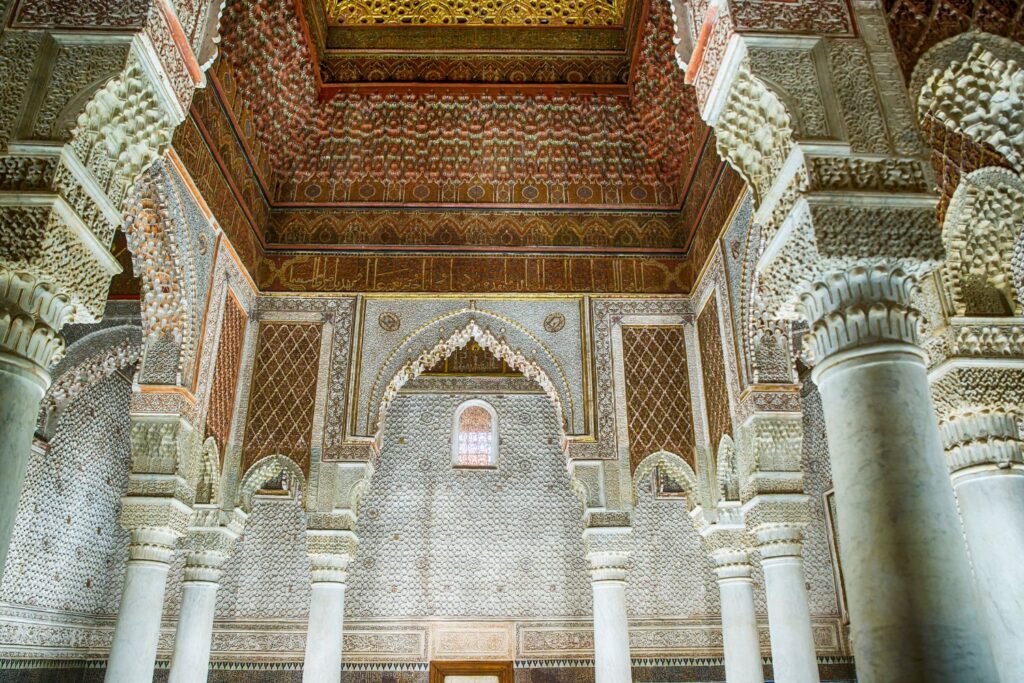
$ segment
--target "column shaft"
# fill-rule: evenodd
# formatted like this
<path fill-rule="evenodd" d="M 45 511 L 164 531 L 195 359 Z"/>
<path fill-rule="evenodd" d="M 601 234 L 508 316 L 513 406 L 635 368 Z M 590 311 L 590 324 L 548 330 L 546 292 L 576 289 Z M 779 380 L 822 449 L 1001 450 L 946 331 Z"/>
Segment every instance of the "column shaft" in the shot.
<path fill-rule="evenodd" d="M 624 577 L 615 579 L 596 578 L 592 581 L 593 595 L 593 617 L 595 661 L 595 683 L 631 683 L 631 660 L 629 646 L 628 623 L 626 608 L 625 583 Z"/>
<path fill-rule="evenodd" d="M 814 375 L 821 394 L 835 490 L 842 561 L 851 617 L 851 636 L 861 683 L 957 681 L 984 683 L 996 680 L 990 651 L 978 616 L 968 561 L 928 385 L 923 353 L 913 344 L 896 342 L 859 347 L 833 354 L 815 368 Z"/>
<path fill-rule="evenodd" d="M 165 590 L 169 564 L 165 562 L 132 559 L 128 562 L 124 589 L 117 618 L 112 647 L 106 671 L 105 683 L 151 683 L 155 665 Z"/>
<path fill-rule="evenodd" d="M 49 383 L 49 375 L 36 364 L 0 350 L 0 437 L 0 574 L 2 574 L 13 529 L 14 523 L 31 449 L 32 439 L 41 400 Z"/>
<path fill-rule="evenodd" d="M 339 683 L 341 679 L 342 645 L 343 631 L 345 583 L 320 581 L 312 583 L 311 598 L 303 673 L 303 683 Z"/>
<path fill-rule="evenodd" d="M 761 546 L 774 676 L 775 680 L 784 683 L 818 683 L 819 679 L 802 558 L 799 544 Z"/>
<path fill-rule="evenodd" d="M 213 581 L 184 581 L 182 587 L 182 602 L 175 637 L 174 650 L 171 662 L 168 683 L 201 683 L 207 681 L 216 604 L 216 597 L 219 584 Z"/>
<path fill-rule="evenodd" d="M 972 562 L 983 616 L 987 623 L 997 669 L 1002 682 L 1024 681 L 1024 597 L 1024 583 L 1021 579 L 1024 565 L 1024 468 L 1017 464 L 1013 469 L 999 469 L 993 466 L 980 471 L 955 475 L 954 483 Z"/>
<path fill-rule="evenodd" d="M 753 584 L 751 577 L 751 567 L 747 564 L 720 565 L 716 570 L 720 594 L 722 626 L 725 661 L 726 680 L 730 683 L 764 683 L 759 637 L 754 603 Z"/>

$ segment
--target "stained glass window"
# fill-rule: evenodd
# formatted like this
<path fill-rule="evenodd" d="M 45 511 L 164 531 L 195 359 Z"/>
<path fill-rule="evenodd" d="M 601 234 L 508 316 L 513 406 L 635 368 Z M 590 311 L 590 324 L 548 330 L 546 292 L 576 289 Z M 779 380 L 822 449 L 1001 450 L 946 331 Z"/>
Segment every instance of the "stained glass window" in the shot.
<path fill-rule="evenodd" d="M 496 419 L 492 408 L 482 401 L 470 401 L 460 407 L 456 414 L 456 430 L 453 442 L 453 465 L 460 467 L 488 467 L 496 465 L 497 436 Z"/>

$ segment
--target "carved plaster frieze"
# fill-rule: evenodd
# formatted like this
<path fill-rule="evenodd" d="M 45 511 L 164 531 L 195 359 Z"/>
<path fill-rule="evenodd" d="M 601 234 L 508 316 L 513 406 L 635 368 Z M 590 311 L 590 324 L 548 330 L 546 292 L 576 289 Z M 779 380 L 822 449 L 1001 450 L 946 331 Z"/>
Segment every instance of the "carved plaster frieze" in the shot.
<path fill-rule="evenodd" d="M 754 191 L 756 204 L 763 202 L 773 186 L 793 148 L 793 130 L 790 116 L 782 102 L 752 72 L 749 64 L 744 60 L 736 71 L 723 106 L 714 122 L 718 154 L 729 162 L 749 184 Z"/>
<path fill-rule="evenodd" d="M 1024 320 L 1017 318 L 1004 319 L 994 318 L 953 318 L 942 328 L 935 332 L 922 343 L 929 356 L 929 367 L 936 367 L 947 361 L 953 361 L 958 358 L 967 359 L 994 358 L 1024 358 Z"/>
<path fill-rule="evenodd" d="M 570 486 L 583 505 L 585 518 L 591 511 L 605 508 L 606 503 L 604 461 L 594 460 L 573 459 L 570 454 L 569 468 L 570 476 Z"/>
<path fill-rule="evenodd" d="M 169 337 L 179 344 L 188 343 L 191 338 L 191 317 L 188 298 L 184 294 L 184 276 L 178 256 L 178 248 L 169 213 L 153 180 L 141 180 L 126 201 L 125 216 L 125 233 L 132 256 L 135 271 L 142 281 L 142 316 L 145 334 L 150 339 Z"/>
<path fill-rule="evenodd" d="M 306 480 L 301 469 L 292 459 L 282 455 L 272 455 L 264 458 L 253 464 L 242 476 L 235 503 L 247 513 L 251 511 L 254 497 L 269 481 L 280 479 L 286 493 L 295 496 L 306 496 Z"/>
<path fill-rule="evenodd" d="M 120 266 L 62 200 L 38 195 L 20 197 L 0 193 L 0 336 L 2 345 L 47 369 L 63 355 L 63 342 L 56 334 L 68 322 L 88 323 L 97 321 L 102 314 L 110 277 L 120 271 Z"/>
<path fill-rule="evenodd" d="M 964 59 L 953 61 L 934 71 L 921 88 L 918 97 L 918 108 L 923 116 L 931 116 L 950 128 L 991 146 L 1001 154 L 1020 172 L 1024 169 L 1024 69 L 1019 61 L 998 56 L 980 42 L 975 42 Z M 1018 50 L 1017 58 L 1024 54 L 1024 50 Z"/>
<path fill-rule="evenodd" d="M 755 412 L 741 426 L 738 442 L 737 463 L 739 482 L 739 500 L 747 502 L 759 496 L 770 494 L 797 494 L 803 492 L 803 479 L 801 461 L 803 438 L 803 421 L 800 413 L 771 413 Z"/>
<path fill-rule="evenodd" d="M 651 476 L 656 469 L 678 486 L 685 492 L 689 508 L 702 505 L 707 505 L 712 502 L 701 495 L 701 490 L 696 473 L 679 455 L 665 451 L 659 451 L 644 458 L 637 466 L 633 475 L 634 489 Z"/>
<path fill-rule="evenodd" d="M 137 473 L 174 474 L 185 474 L 195 452 L 200 448 L 199 435 L 188 420 L 178 415 L 159 415 L 134 413 L 132 417 L 130 436 L 132 452 L 132 472 Z"/>
<path fill-rule="evenodd" d="M 470 318 L 466 326 L 439 340 L 434 347 L 424 350 L 419 356 L 403 365 L 381 393 L 381 401 L 375 425 L 379 431 L 388 408 L 404 385 L 466 345 L 472 340 L 527 378 L 537 383 L 548 397 L 562 421 L 561 430 L 564 439 L 566 423 L 559 388 L 537 360 L 526 357 L 521 350 L 512 348 L 504 336 L 495 336 L 491 329 L 481 327 L 474 318 Z"/>
<path fill-rule="evenodd" d="M 863 38 L 810 38 L 803 36 L 733 36 L 701 113 L 715 129 L 719 153 L 752 185 L 761 240 L 757 291 L 763 310 L 757 313 L 765 319 L 794 317 L 802 311 L 794 306 L 805 289 L 856 266 L 867 268 L 889 261 L 915 277 L 937 266 L 944 253 L 936 224 L 932 172 L 927 163 L 919 135 L 902 102 L 883 103 L 877 94 L 882 85 L 888 93 L 894 62 L 887 32 L 878 31 L 877 13 L 861 8 L 874 22 Z M 832 110 L 839 111 L 842 121 L 826 116 Z"/>
<path fill-rule="evenodd" d="M 17 152 L 4 158 L 0 195 L 0 276 L 7 294 L 0 299 L 0 319 L 6 338 L 4 346 L 46 368 L 60 355 L 59 331 L 66 322 L 94 323 L 101 317 L 110 277 L 121 270 L 108 248 L 124 198 L 137 177 L 167 149 L 175 126 L 184 118 L 185 111 L 168 87 L 166 68 L 174 65 L 159 56 L 153 41 L 155 35 L 109 36 L 108 46 L 87 36 L 46 36 L 37 41 L 5 40 L 0 42 L 0 62 L 10 55 L 27 64 L 39 62 L 41 70 L 32 81 L 18 81 L 5 102 L 15 106 L 13 115 L 4 119 L 4 152 Z M 24 292 L 28 285 L 10 286 L 20 280 L 39 291 L 26 299 Z M 6 141 L 16 139 L 17 149 Z M 40 307 L 47 298 L 52 304 Z"/>
<path fill-rule="evenodd" d="M 1024 407 L 1024 361 L 1018 358 L 1004 360 L 984 358 L 980 359 L 956 359 L 943 364 L 932 370 L 929 376 L 937 417 L 941 421 L 964 410 L 976 410 L 984 408 L 1006 412 L 1016 412 Z"/>

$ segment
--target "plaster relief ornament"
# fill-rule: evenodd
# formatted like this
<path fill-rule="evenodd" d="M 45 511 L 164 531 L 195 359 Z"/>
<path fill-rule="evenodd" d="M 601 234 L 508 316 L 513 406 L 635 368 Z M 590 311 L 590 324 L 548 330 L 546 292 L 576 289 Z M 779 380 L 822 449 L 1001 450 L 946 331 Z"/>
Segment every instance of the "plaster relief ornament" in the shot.
<path fill-rule="evenodd" d="M 547 316 L 544 321 L 544 327 L 546 331 L 553 334 L 561 331 L 564 327 L 566 322 L 565 317 L 562 313 L 556 312 Z"/>
<path fill-rule="evenodd" d="M 398 331 L 401 325 L 401 320 L 397 313 L 390 311 L 386 311 L 381 313 L 378 319 L 379 326 L 386 332 L 393 332 Z"/>

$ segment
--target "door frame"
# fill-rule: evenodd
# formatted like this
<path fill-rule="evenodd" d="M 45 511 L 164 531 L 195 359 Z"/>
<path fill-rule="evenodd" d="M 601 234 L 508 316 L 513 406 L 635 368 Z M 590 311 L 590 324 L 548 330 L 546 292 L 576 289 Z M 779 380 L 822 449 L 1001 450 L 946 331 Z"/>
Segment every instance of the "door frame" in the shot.
<path fill-rule="evenodd" d="M 509 661 L 431 661 L 430 668 L 429 683 L 444 683 L 446 675 L 474 675 L 497 676 L 499 683 L 513 683 L 514 678 L 513 671 L 513 662 Z"/>

